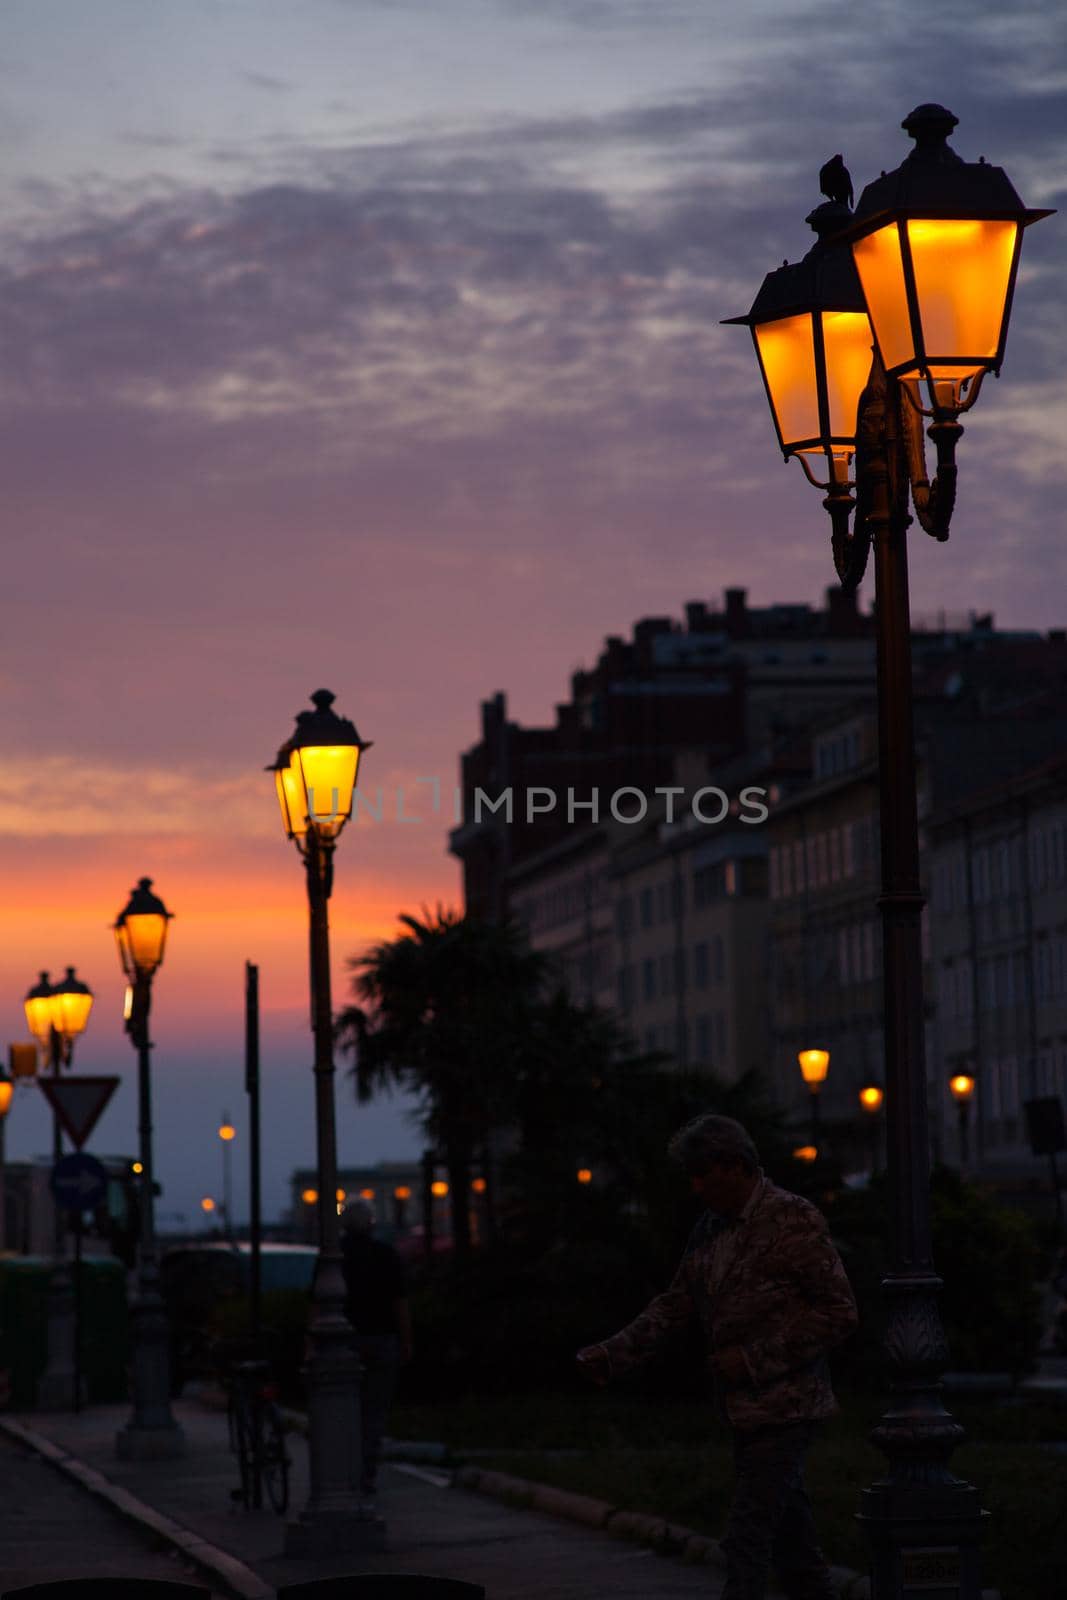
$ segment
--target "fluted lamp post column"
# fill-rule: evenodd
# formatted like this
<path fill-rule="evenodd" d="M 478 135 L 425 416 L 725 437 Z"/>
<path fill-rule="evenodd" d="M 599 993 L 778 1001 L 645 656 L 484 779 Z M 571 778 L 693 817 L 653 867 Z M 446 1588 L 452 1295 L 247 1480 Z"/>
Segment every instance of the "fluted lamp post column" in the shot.
<path fill-rule="evenodd" d="M 57 1201 L 53 1201 L 53 1250 L 54 1266 L 48 1286 L 47 1362 L 37 1384 L 36 1403 L 40 1410 L 64 1410 L 72 1404 L 75 1368 L 75 1313 L 73 1280 L 65 1254 L 65 1233 L 63 1212 Z M 93 1004 L 92 990 L 77 978 L 74 967 L 67 967 L 64 979 L 52 985 L 47 972 L 41 971 L 38 983 L 28 991 L 24 1004 L 27 1022 L 38 1043 L 43 1064 L 57 1078 L 72 1065 L 75 1040 L 86 1030 Z M 62 1133 L 58 1114 L 53 1110 L 53 1167 L 62 1157 Z"/>
<path fill-rule="evenodd" d="M 236 1135 L 236 1130 L 230 1121 L 229 1112 L 224 1112 L 222 1121 L 217 1130 L 218 1136 L 222 1144 L 223 1166 L 223 1207 L 226 1233 L 232 1242 L 234 1236 L 232 1214 L 232 1172 L 231 1168 L 232 1150 L 232 1142 Z"/>
<path fill-rule="evenodd" d="M 308 1330 L 309 1357 L 305 1368 L 308 1396 L 310 1494 L 303 1510 L 287 1529 L 286 1550 L 290 1554 L 324 1556 L 381 1547 L 385 1525 L 360 1506 L 360 1368 L 351 1329 L 344 1312 L 345 1294 L 337 1206 L 328 1199 L 338 1192 L 334 1092 L 334 1032 L 331 997 L 328 915 L 336 840 L 351 815 L 361 753 L 370 746 L 361 740 L 353 724 L 332 711 L 333 693 L 321 689 L 311 696 L 315 710 L 298 714 L 295 731 L 272 763 L 284 830 L 304 859 L 309 909 L 311 985 L 317 1152 L 317 1210 L 319 1254 L 312 1293 Z"/>
<path fill-rule="evenodd" d="M 953 1075 L 949 1081 L 949 1089 L 957 1105 L 958 1121 L 960 1173 L 964 1177 L 968 1176 L 970 1167 L 969 1126 L 970 1105 L 975 1091 L 975 1079 L 968 1074 L 960 1073 Z"/>
<path fill-rule="evenodd" d="M 170 1331 L 161 1293 L 154 1220 L 154 1185 L 149 1024 L 152 978 L 163 961 L 170 913 L 152 889 L 152 879 L 140 879 L 114 926 L 120 960 L 128 985 L 124 1025 L 138 1056 L 140 1228 L 137 1256 L 137 1295 L 132 1310 L 132 1415 L 116 1436 L 116 1453 L 120 1458 L 138 1460 L 172 1458 L 186 1453 L 185 1433 L 172 1415 L 170 1395 Z"/>
<path fill-rule="evenodd" d="M 811 1135 L 812 1143 L 818 1153 L 823 1154 L 819 1148 L 820 1138 L 820 1095 L 828 1073 L 830 1062 L 830 1053 L 822 1048 L 810 1048 L 798 1052 L 798 1059 L 803 1079 L 809 1091 Z"/>
<path fill-rule="evenodd" d="M 845 589 L 856 589 L 874 548 L 880 755 L 879 759 L 888 1174 L 892 1241 L 891 1267 L 884 1286 L 891 1403 L 872 1437 L 888 1459 L 888 1474 L 863 1493 L 861 1520 L 871 1548 L 872 1600 L 896 1600 L 902 1592 L 953 1594 L 955 1600 L 978 1600 L 981 1591 L 979 1545 L 983 1521 L 976 1490 L 951 1473 L 950 1457 L 963 1432 L 941 1403 L 941 1375 L 949 1363 L 931 1247 L 921 916 L 906 534 L 914 513 L 924 532 L 946 541 L 956 495 L 959 416 L 976 401 L 986 372 L 1000 372 L 1024 229 L 1050 213 L 1026 208 L 1001 168 L 962 160 L 947 142 L 958 120 L 941 105 L 924 104 L 901 124 L 917 144 L 902 166 L 867 185 L 851 213 L 852 184 L 839 155 L 822 167 L 820 185 L 828 200 L 808 217 L 819 239 L 802 261 L 768 274 L 747 317 L 732 319 L 750 327 L 783 454 L 798 456 L 811 483 L 826 491 L 834 564 Z M 938 459 L 932 481 L 924 460 L 923 422 Z"/>

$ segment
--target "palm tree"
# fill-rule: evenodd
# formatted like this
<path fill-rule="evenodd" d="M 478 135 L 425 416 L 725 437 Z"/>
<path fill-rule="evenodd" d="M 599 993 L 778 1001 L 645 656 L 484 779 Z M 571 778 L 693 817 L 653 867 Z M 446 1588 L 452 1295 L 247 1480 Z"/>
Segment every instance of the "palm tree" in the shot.
<path fill-rule="evenodd" d="M 550 970 L 546 958 L 531 950 L 522 932 L 514 923 L 488 924 L 438 906 L 437 912 L 399 918 L 406 932 L 349 962 L 358 1003 L 343 1010 L 337 1022 L 341 1047 L 354 1053 L 356 1096 L 364 1103 L 381 1087 L 400 1086 L 418 1096 L 418 1120 L 429 1142 L 443 1152 L 449 1173 L 454 1242 L 458 1257 L 470 1251 L 469 1205 L 471 1166 L 476 1151 L 486 1148 L 490 1130 L 512 1120 L 520 1060 L 530 1036 L 530 1022 Z"/>

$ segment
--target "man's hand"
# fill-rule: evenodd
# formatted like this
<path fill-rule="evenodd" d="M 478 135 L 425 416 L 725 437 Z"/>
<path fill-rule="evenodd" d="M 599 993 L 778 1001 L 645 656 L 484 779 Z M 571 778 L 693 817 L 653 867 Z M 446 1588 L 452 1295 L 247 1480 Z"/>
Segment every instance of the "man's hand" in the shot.
<path fill-rule="evenodd" d="M 750 1373 L 739 1346 L 733 1345 L 715 1352 L 712 1358 L 712 1364 L 716 1372 L 729 1383 L 748 1381 Z"/>
<path fill-rule="evenodd" d="M 610 1360 L 607 1352 L 601 1345 L 591 1345 L 579 1351 L 576 1358 L 578 1367 L 583 1376 L 599 1386 L 604 1386 L 610 1381 Z"/>

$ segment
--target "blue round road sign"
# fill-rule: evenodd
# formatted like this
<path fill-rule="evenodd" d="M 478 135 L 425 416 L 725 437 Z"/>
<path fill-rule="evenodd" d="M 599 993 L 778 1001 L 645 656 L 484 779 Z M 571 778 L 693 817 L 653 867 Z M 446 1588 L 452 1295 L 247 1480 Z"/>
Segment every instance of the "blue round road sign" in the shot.
<path fill-rule="evenodd" d="M 109 1176 L 103 1165 L 94 1156 L 78 1152 L 62 1157 L 53 1168 L 50 1177 L 50 1186 L 57 1201 L 62 1207 L 74 1211 L 82 1211 L 96 1207 L 105 1198 Z"/>

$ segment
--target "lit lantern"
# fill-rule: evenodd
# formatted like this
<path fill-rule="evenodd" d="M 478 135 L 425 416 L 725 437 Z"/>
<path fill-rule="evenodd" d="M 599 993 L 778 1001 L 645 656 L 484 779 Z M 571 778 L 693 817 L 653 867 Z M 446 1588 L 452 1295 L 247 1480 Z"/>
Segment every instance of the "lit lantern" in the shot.
<path fill-rule="evenodd" d="M 202 1210 L 205 1214 L 213 1213 L 216 1209 L 216 1203 L 214 1199 L 210 1197 L 205 1197 L 201 1199 L 200 1205 Z"/>
<path fill-rule="evenodd" d="M 795 1148 L 792 1153 L 794 1159 L 807 1164 L 814 1163 L 818 1157 L 818 1149 L 813 1143 Z"/>
<path fill-rule="evenodd" d="M 799 264 L 786 264 L 767 275 L 748 316 L 726 320 L 750 327 L 780 446 L 785 456 L 797 455 L 810 481 L 819 488 L 846 487 L 849 461 L 855 450 L 859 398 L 869 376 L 873 338 L 860 283 L 848 246 L 835 238 L 851 222 L 851 213 L 845 205 L 828 201 L 806 219 L 819 236 L 816 243 Z M 825 483 L 812 470 L 823 459 Z"/>
<path fill-rule="evenodd" d="M 917 400 L 919 382 L 925 383 L 934 414 L 954 416 L 974 402 L 985 371 L 1000 371 L 1024 228 L 1051 212 L 1026 208 L 1001 167 L 963 161 L 946 142 L 959 119 L 939 104 L 923 104 L 901 123 L 917 146 L 899 168 L 866 186 L 862 194 L 848 235 L 881 358 L 888 374 L 902 379 Z"/>
<path fill-rule="evenodd" d="M 218 1136 L 222 1141 L 227 1143 L 233 1140 L 236 1134 L 236 1130 L 234 1126 L 227 1121 L 222 1124 L 218 1129 Z"/>
<path fill-rule="evenodd" d="M 975 1079 L 967 1074 L 960 1073 L 952 1076 L 949 1081 L 950 1091 L 959 1105 L 964 1105 L 970 1101 L 974 1093 L 975 1087 Z"/>
<path fill-rule="evenodd" d="M 338 1187 L 335 1192 L 335 1198 L 338 1204 L 343 1204 L 347 1197 L 345 1189 Z"/>
<path fill-rule="evenodd" d="M 577 1181 L 582 1185 L 587 1185 L 591 1183 L 592 1179 L 592 1170 L 585 1168 L 581 1168 L 576 1172 Z"/>
<path fill-rule="evenodd" d="M 162 963 L 167 935 L 167 925 L 172 916 L 159 897 L 151 892 L 152 880 L 146 877 L 141 879 L 114 925 L 115 934 L 123 969 L 130 984 L 149 978 Z"/>
<path fill-rule="evenodd" d="M 321 689 L 311 696 L 316 710 L 298 713 L 295 734 L 282 746 L 273 765 L 282 820 L 287 836 L 301 845 L 310 826 L 322 841 L 335 839 L 351 815 L 361 753 L 370 743 L 361 741 L 353 723 L 332 711 L 333 693 Z"/>
<path fill-rule="evenodd" d="M 5 1117 L 10 1107 L 14 1088 L 12 1080 L 0 1074 L 0 1119 Z"/>
<path fill-rule="evenodd" d="M 301 1197 L 304 1204 L 311 1206 L 317 1204 L 318 1200 L 318 1191 L 313 1188 L 307 1188 L 302 1191 Z"/>
<path fill-rule="evenodd" d="M 31 1079 L 36 1076 L 38 1068 L 38 1050 L 36 1044 L 18 1042 L 9 1045 L 9 1065 L 12 1077 L 16 1079 Z"/>
<path fill-rule="evenodd" d="M 485 1177 L 477 1177 L 472 1180 L 471 1188 L 473 1192 L 480 1195 L 485 1193 L 487 1189 L 487 1183 Z"/>
<path fill-rule="evenodd" d="M 436 1180 L 431 1185 L 431 1194 L 436 1198 L 440 1199 L 446 1197 L 449 1191 L 449 1187 L 448 1183 L 442 1180 Z"/>
<path fill-rule="evenodd" d="M 812 1094 L 818 1094 L 827 1076 L 831 1053 L 823 1049 L 806 1049 L 798 1052 L 798 1060 L 804 1081 Z"/>
<path fill-rule="evenodd" d="M 883 1104 L 884 1092 L 880 1086 L 875 1084 L 870 1084 L 861 1088 L 859 1092 L 859 1099 L 861 1107 L 867 1112 L 873 1114 L 878 1112 Z"/>
<path fill-rule="evenodd" d="M 412 1192 L 409 1186 L 401 1185 L 394 1188 L 394 1197 L 400 1201 L 406 1201 L 410 1199 Z"/>
<path fill-rule="evenodd" d="M 74 967 L 67 967 L 64 979 L 53 987 L 52 998 L 54 1026 L 65 1039 L 71 1040 L 85 1031 L 95 998 L 87 985 L 77 979 Z"/>
<path fill-rule="evenodd" d="M 47 1050 L 50 1045 L 53 1021 L 52 988 L 47 971 L 42 971 L 39 976 L 39 981 L 28 990 L 24 1003 L 24 1008 L 28 1027 L 43 1049 Z"/>

